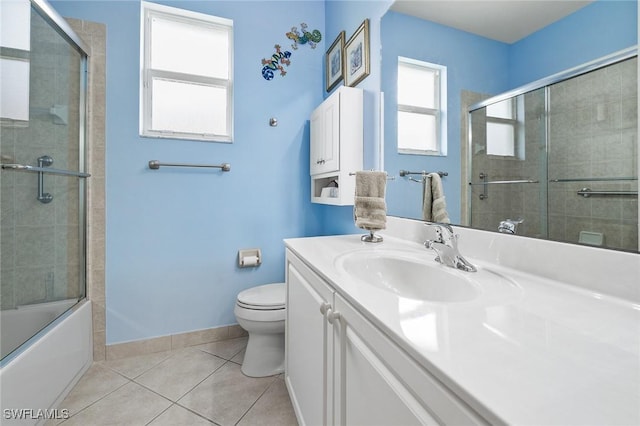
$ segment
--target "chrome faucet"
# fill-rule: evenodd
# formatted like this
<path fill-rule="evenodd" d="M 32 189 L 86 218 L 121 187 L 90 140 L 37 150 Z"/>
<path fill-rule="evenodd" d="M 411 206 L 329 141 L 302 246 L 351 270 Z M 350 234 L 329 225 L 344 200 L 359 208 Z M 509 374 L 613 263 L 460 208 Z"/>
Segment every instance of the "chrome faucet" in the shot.
<path fill-rule="evenodd" d="M 477 272 L 476 267 L 466 260 L 459 252 L 457 242 L 459 235 L 455 234 L 451 225 L 442 223 L 427 223 L 427 226 L 432 229 L 436 237 L 432 240 L 426 240 L 424 244 L 426 248 L 434 250 L 437 254 L 436 261 L 444 265 L 468 272 Z"/>

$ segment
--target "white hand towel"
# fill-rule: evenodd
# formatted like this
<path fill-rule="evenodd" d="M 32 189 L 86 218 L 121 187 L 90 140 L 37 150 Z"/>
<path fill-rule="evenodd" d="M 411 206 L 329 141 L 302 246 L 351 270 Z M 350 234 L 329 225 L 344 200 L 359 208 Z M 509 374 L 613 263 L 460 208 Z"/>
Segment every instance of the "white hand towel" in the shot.
<path fill-rule="evenodd" d="M 387 176 L 386 172 L 366 171 L 360 171 L 356 173 L 356 184 L 354 204 L 354 217 L 355 223 L 359 228 L 371 231 L 381 230 L 386 228 L 386 204 L 385 200 L 386 182 Z"/>

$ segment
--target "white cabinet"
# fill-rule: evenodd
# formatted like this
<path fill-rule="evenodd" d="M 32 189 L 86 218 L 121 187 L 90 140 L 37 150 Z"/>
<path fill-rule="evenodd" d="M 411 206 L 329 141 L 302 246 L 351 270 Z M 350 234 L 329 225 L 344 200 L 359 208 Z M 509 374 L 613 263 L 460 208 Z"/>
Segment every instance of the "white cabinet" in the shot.
<path fill-rule="evenodd" d="M 368 320 L 350 303 L 292 252 L 287 249 L 287 302 L 285 379 L 298 420 L 301 425 L 419 425 L 454 424 L 487 424 L 477 414 L 421 366 L 385 334 Z"/>
<path fill-rule="evenodd" d="M 362 169 L 363 165 L 363 90 L 343 86 L 330 95 L 321 105 L 312 112 L 310 120 L 310 158 L 311 196 L 312 202 L 339 205 L 353 205 L 355 186 L 355 177 L 349 174 Z M 322 189 L 332 187 L 338 184 L 338 191 L 327 191 L 323 194 Z"/>
<path fill-rule="evenodd" d="M 321 307 L 325 314 L 333 302 L 333 290 L 308 269 L 300 260 L 293 256 L 288 256 L 286 273 L 287 289 L 287 302 L 285 342 L 285 378 L 294 409 L 301 425 L 325 425 L 333 423 L 330 419 L 333 405 L 329 400 L 333 386 L 332 377 L 328 372 L 333 370 L 333 329 L 321 312 Z"/>

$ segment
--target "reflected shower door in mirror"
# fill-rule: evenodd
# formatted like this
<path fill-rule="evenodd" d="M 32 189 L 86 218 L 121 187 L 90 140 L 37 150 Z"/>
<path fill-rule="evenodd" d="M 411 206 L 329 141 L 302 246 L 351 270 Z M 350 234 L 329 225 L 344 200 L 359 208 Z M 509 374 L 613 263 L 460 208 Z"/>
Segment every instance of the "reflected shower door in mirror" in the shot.
<path fill-rule="evenodd" d="M 636 251 L 638 247 L 638 180 L 637 113 L 637 56 L 538 89 L 493 103 L 489 100 L 482 102 L 487 105 L 470 112 L 471 191 L 470 214 L 472 227 L 560 241 Z"/>
<path fill-rule="evenodd" d="M 546 185 L 540 183 L 546 179 L 546 136 L 545 89 L 541 88 L 534 91 L 503 100 L 486 106 L 470 113 L 471 141 L 470 147 L 471 159 L 471 181 L 470 224 L 473 228 L 497 231 L 501 221 L 509 220 L 520 222 L 513 232 L 522 235 L 540 237 L 547 237 Z"/>
<path fill-rule="evenodd" d="M 603 234 L 601 247 L 630 248 L 637 237 L 637 199 L 634 195 L 636 180 L 606 181 L 549 182 L 550 179 L 591 178 L 604 175 L 560 175 L 588 162 L 617 171 L 630 167 L 635 174 L 605 173 L 609 177 L 634 178 L 637 174 L 637 138 L 632 141 L 629 133 L 634 125 L 637 133 L 637 93 L 622 85 L 637 83 L 639 75 L 631 69 L 623 73 L 608 68 L 597 82 L 595 73 L 561 84 L 557 77 L 568 78 L 580 69 L 585 73 L 605 64 L 603 60 L 637 51 L 638 33 L 638 3 L 632 1 L 513 2 L 431 0 L 427 2 L 396 0 L 381 20 L 381 90 L 384 94 L 384 169 L 396 177 L 387 186 L 387 210 L 390 215 L 419 219 L 423 217 L 424 186 L 408 175 L 400 176 L 400 170 L 449 173 L 442 180 L 448 213 L 452 223 L 476 227 L 497 232 L 501 222 L 511 219 L 501 230 L 515 229 L 516 234 L 598 245 L 599 234 Z M 398 64 L 402 58 L 447 67 L 446 109 L 441 112 L 447 127 L 441 134 L 442 153 L 407 153 L 398 149 L 399 128 Z M 484 161 L 479 147 L 469 146 L 470 121 L 468 108 L 490 98 L 503 100 L 515 94 L 522 96 L 492 108 L 475 119 L 493 140 L 484 149 Z M 573 108 L 569 107 L 561 114 L 557 106 L 547 118 L 547 102 L 556 103 L 564 92 L 574 92 Z M 614 135 L 604 135 L 604 130 L 614 125 L 608 115 L 629 127 Z M 472 157 L 477 162 L 485 162 L 486 168 L 470 173 Z M 625 164 L 617 164 L 614 152 L 626 152 Z M 488 196 L 482 205 L 476 205 L 485 186 Z M 585 144 L 596 139 L 600 142 L 586 150 L 578 142 Z M 593 225 L 597 222 L 615 219 L 604 228 Z M 613 99 L 624 92 L 628 96 L 621 104 Z M 524 180 L 517 183 L 483 183 L 503 180 Z M 469 204 L 473 197 L 475 205 L 473 223 Z M 589 113 L 594 121 L 587 126 L 583 123 Z M 599 194 L 615 190 L 631 194 Z M 574 135 L 559 139 L 557 133 L 563 132 Z M 545 19 L 534 24 L 534 15 Z M 584 189 L 588 198 L 576 193 Z M 553 84 L 539 93 L 535 90 Z M 496 219 L 488 216 L 495 211 Z"/>

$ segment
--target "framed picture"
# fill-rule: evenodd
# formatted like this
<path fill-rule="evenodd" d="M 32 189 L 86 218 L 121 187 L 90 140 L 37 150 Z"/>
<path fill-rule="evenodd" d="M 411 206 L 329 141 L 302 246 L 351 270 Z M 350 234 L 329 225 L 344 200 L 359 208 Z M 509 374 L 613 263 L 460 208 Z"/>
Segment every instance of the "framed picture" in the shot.
<path fill-rule="evenodd" d="M 354 87 L 370 74 L 370 70 L 369 19 L 365 19 L 360 26 L 345 44 L 344 52 L 345 64 L 345 71 L 344 80 L 346 86 Z"/>
<path fill-rule="evenodd" d="M 326 91 L 330 92 L 339 82 L 343 80 L 344 70 L 344 55 L 345 35 L 345 31 L 342 31 L 335 40 L 327 51 L 325 57 L 326 79 Z"/>

